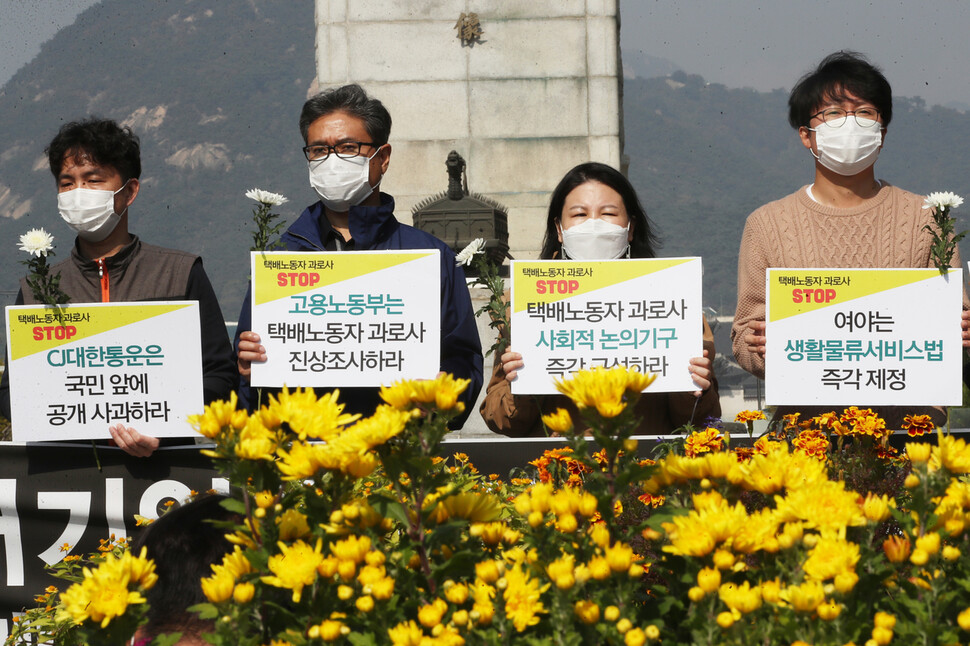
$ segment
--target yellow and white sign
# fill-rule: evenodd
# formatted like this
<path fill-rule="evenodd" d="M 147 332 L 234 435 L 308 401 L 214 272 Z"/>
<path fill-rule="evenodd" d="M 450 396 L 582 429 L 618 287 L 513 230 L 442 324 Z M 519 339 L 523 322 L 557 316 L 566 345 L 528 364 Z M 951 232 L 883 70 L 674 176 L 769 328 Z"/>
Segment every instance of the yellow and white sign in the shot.
<path fill-rule="evenodd" d="M 555 378 L 565 378 L 577 371 L 598 366 L 611 367 L 619 365 L 659 375 L 648 390 L 664 392 L 696 390 L 688 372 L 689 359 L 703 354 L 701 295 L 702 264 L 700 258 L 666 258 L 599 261 L 512 261 L 512 301 L 510 349 L 522 354 L 524 365 L 511 385 L 515 394 L 555 394 Z"/>
<path fill-rule="evenodd" d="M 251 256 L 253 285 L 252 314 L 253 327 L 266 350 L 267 362 L 253 364 L 251 384 L 258 387 L 301 386 L 339 387 L 376 386 L 407 378 L 435 378 L 440 366 L 440 252 L 436 250 L 405 251 L 311 252 L 253 252 Z"/>
<path fill-rule="evenodd" d="M 121 423 L 154 437 L 177 437 L 194 435 L 185 418 L 203 411 L 202 367 L 199 310 L 197 301 L 171 301 L 67 305 L 59 309 L 39 305 L 7 307 L 6 315 L 10 376 L 11 410 L 14 441 L 29 441 L 109 438 L 108 426 Z"/>
<path fill-rule="evenodd" d="M 960 320 L 962 308 L 963 270 L 951 268 L 945 276 L 935 269 L 767 269 L 766 274 L 766 402 L 771 405 L 873 406 L 878 405 L 959 405 L 962 400 L 962 348 Z"/>

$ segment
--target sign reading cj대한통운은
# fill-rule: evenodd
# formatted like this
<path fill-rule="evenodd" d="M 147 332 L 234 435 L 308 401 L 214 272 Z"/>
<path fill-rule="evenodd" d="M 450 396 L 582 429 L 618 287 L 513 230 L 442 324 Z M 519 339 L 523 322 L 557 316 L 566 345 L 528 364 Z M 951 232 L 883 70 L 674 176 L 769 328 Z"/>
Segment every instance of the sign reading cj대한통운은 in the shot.
<path fill-rule="evenodd" d="M 944 276 L 936 269 L 767 269 L 766 274 L 766 402 L 772 405 L 874 406 L 879 405 L 959 405 L 962 401 L 962 346 L 960 321 L 963 288 L 962 269 L 952 269 Z"/>
<path fill-rule="evenodd" d="M 386 385 L 398 379 L 435 378 L 440 366 L 440 252 L 436 250 L 402 251 L 314 252 L 255 252 L 251 253 L 253 285 L 252 326 L 266 350 L 267 362 L 253 364 L 251 382 L 256 387 L 301 386 L 342 387 Z"/>
<path fill-rule="evenodd" d="M 73 304 L 56 309 L 38 305 L 8 307 L 6 313 L 9 354 L 11 409 L 14 441 L 108 439 L 108 426 L 121 423 L 155 437 L 178 437 L 194 435 L 185 418 L 202 411 L 203 400 L 199 305 L 194 301 Z"/>
<path fill-rule="evenodd" d="M 512 261 L 512 303 L 510 348 L 522 355 L 524 366 L 512 382 L 512 392 L 518 394 L 550 394 L 556 392 L 555 381 L 583 369 L 621 366 L 658 376 L 648 390 L 663 392 L 696 390 L 687 368 L 690 358 L 703 355 L 703 335 L 701 301 L 701 258 L 666 258 L 599 261 Z"/>

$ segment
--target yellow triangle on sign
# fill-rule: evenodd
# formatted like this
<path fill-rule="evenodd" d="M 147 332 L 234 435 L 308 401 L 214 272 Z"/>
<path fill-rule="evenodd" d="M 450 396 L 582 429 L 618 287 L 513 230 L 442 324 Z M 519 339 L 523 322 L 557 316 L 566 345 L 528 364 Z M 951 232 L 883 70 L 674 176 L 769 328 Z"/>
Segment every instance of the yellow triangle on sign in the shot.
<path fill-rule="evenodd" d="M 55 309 L 48 306 L 32 306 L 28 308 L 19 308 L 10 314 L 10 348 L 12 361 L 40 352 L 44 352 L 54 348 L 88 338 L 107 331 L 116 329 L 191 306 L 191 303 L 178 303 L 153 302 L 136 304 L 70 305 L 61 307 L 62 322 L 38 323 L 19 320 L 22 315 L 33 315 L 44 318 Z"/>
<path fill-rule="evenodd" d="M 414 251 L 388 252 L 377 251 L 309 252 L 253 252 L 254 260 L 253 281 L 254 304 L 259 305 L 334 284 L 416 260 L 438 253 L 437 249 Z"/>
<path fill-rule="evenodd" d="M 696 260 L 696 258 L 654 258 L 648 259 L 602 261 L 569 261 L 565 260 L 513 261 L 514 311 L 518 312 L 526 309 L 529 303 L 552 303 L 664 270 Z"/>
<path fill-rule="evenodd" d="M 768 269 L 768 283 L 770 307 L 769 320 L 774 321 L 848 302 L 866 296 L 922 281 L 941 277 L 938 269 Z"/>

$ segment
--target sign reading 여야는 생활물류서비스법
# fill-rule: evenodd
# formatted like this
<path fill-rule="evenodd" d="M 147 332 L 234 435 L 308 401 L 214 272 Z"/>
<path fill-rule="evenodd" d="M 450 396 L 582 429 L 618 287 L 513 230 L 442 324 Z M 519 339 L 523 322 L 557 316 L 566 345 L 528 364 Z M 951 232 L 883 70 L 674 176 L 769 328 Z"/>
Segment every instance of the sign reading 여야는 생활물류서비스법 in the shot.
<path fill-rule="evenodd" d="M 962 344 L 960 320 L 962 308 L 963 270 L 951 268 L 945 276 L 936 269 L 766 269 L 766 402 L 770 405 L 876 406 L 959 405 L 962 401 Z"/>
<path fill-rule="evenodd" d="M 703 342 L 701 286 L 702 267 L 700 258 L 629 259 L 600 261 L 515 261 L 511 262 L 512 302 L 510 349 L 522 354 L 524 366 L 511 383 L 514 394 L 556 394 L 555 380 L 566 378 L 578 370 L 620 366 L 658 376 L 648 389 L 659 393 L 696 390 L 687 368 L 690 358 L 703 356 Z"/>
<path fill-rule="evenodd" d="M 434 379 L 440 368 L 440 253 L 437 249 L 405 251 L 278 252 L 253 252 L 250 257 L 253 283 L 252 326 L 266 350 L 267 361 L 252 365 L 251 385 L 258 387 L 371 387 L 389 384 L 398 379 Z"/>
<path fill-rule="evenodd" d="M 203 398 L 199 305 L 196 301 L 105 303 L 68 305 L 57 308 L 40 305 L 10 306 L 6 312 L 9 353 L 11 412 L 14 441 L 107 439 L 110 425 L 122 423 L 154 437 L 182 437 L 194 435 L 185 418 L 202 410 Z"/>

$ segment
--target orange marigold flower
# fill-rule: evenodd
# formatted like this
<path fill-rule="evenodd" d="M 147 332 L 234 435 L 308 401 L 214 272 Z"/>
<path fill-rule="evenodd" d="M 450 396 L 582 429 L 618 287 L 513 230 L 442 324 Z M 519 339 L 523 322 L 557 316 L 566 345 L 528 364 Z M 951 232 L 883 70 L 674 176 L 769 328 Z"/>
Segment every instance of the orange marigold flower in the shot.
<path fill-rule="evenodd" d="M 797 412 L 792 414 L 784 415 L 782 418 L 784 422 L 784 430 L 792 430 L 798 428 L 798 419 L 801 414 Z"/>
<path fill-rule="evenodd" d="M 876 446 L 877 456 L 881 459 L 889 460 L 897 458 L 899 451 L 895 448 L 889 445 L 884 446 L 880 444 Z"/>
<path fill-rule="evenodd" d="M 907 431 L 908 435 L 914 437 L 922 435 L 934 431 L 936 427 L 932 420 L 930 415 L 917 415 L 913 416 L 905 416 L 903 422 L 902 428 Z"/>
<path fill-rule="evenodd" d="M 686 457 L 696 457 L 703 453 L 720 451 L 723 446 L 723 438 L 716 428 L 710 427 L 702 431 L 695 432 L 688 436 L 685 441 L 684 449 Z"/>
<path fill-rule="evenodd" d="M 815 429 L 800 431 L 799 435 L 791 443 L 797 448 L 795 449 L 809 456 L 824 462 L 828 450 L 831 445 L 823 430 Z"/>
<path fill-rule="evenodd" d="M 839 421 L 839 416 L 833 411 L 811 418 L 808 422 L 817 426 L 822 429 L 827 429 L 832 430 L 834 425 Z"/>
<path fill-rule="evenodd" d="M 733 449 L 733 452 L 738 462 L 744 462 L 748 461 L 755 455 L 756 449 L 752 447 L 746 447 L 738 446 Z"/>
<path fill-rule="evenodd" d="M 745 423 L 757 420 L 763 420 L 767 418 L 762 411 L 754 411 L 744 410 L 737 414 L 734 421 L 737 422 Z"/>

